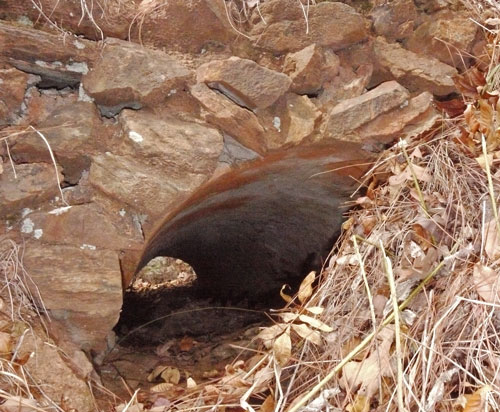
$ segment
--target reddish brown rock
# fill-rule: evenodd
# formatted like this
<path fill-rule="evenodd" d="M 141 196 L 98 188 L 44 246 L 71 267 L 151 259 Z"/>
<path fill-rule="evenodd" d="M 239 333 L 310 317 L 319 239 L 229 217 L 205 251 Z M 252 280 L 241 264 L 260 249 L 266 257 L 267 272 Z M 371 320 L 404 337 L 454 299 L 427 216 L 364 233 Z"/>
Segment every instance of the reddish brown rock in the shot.
<path fill-rule="evenodd" d="M 67 336 L 81 348 L 88 351 L 92 349 L 99 351 L 105 348 L 105 341 L 106 337 L 118 320 L 122 302 L 122 284 L 118 253 L 114 251 L 100 250 L 89 247 L 79 247 L 64 245 L 60 245 L 56 247 L 32 241 L 27 243 L 23 257 L 23 265 L 38 289 L 33 291 L 35 296 L 39 293 L 51 318 L 59 322 L 66 328 Z"/>
<path fill-rule="evenodd" d="M 402 86 L 394 81 L 389 81 L 366 93 L 360 96 L 345 100 L 338 104 L 329 111 L 323 126 L 323 138 L 349 139 L 347 133 L 374 119 L 378 116 L 404 104 L 407 104 L 409 97 L 408 91 Z"/>
<path fill-rule="evenodd" d="M 432 57 L 422 56 L 407 50 L 396 43 L 387 43 L 382 37 L 378 37 L 374 43 L 374 53 L 377 60 L 378 68 L 387 79 L 391 78 L 395 79 L 411 91 L 416 92 L 429 91 L 434 94 L 440 96 L 446 95 L 456 91 L 452 78 L 458 73 L 456 69 Z"/>
<path fill-rule="evenodd" d="M 108 152 L 94 156 L 90 170 L 89 183 L 98 191 L 117 202 L 128 205 L 135 211 L 151 216 L 159 215 L 181 196 L 191 192 L 210 176 L 216 168 L 223 146 L 223 137 L 217 130 L 202 124 L 169 118 L 161 119 L 150 113 L 144 111 L 138 112 L 126 110 L 119 116 L 124 132 L 122 140 L 115 148 L 116 154 Z"/>
<path fill-rule="evenodd" d="M 341 2 L 322 2 L 308 7 L 307 24 L 304 16 L 304 12 L 299 3 L 291 3 L 287 0 L 272 0 L 262 3 L 252 16 L 253 27 L 251 33 L 255 41 L 256 46 L 277 53 L 282 53 L 300 50 L 313 43 L 324 46 L 336 51 L 368 38 L 363 17 L 351 7 Z"/>
<path fill-rule="evenodd" d="M 206 83 L 209 87 L 217 89 L 238 104 L 253 109 L 258 108 L 262 109 L 271 105 L 279 98 L 287 92 L 291 84 L 291 79 L 286 75 L 263 67 L 251 60 L 238 58 L 233 56 L 228 59 L 222 60 L 214 60 L 199 67 L 197 71 L 197 81 Z"/>
<path fill-rule="evenodd" d="M 0 173 L 0 203 L 2 206 L 0 209 L 0 216 L 4 217 L 20 213 L 21 209 L 31 207 L 34 205 L 53 198 L 58 195 L 59 191 L 56 175 L 56 171 L 53 165 L 45 163 L 34 163 L 32 164 L 23 164 L 15 166 L 15 174 L 11 167 L 6 165 L 4 167 L 3 173 Z M 58 176 L 61 181 L 62 177 L 58 168 Z"/>
<path fill-rule="evenodd" d="M 312 94 L 317 93 L 325 81 L 331 80 L 338 74 L 339 68 L 339 58 L 333 53 L 329 53 L 325 54 L 317 45 L 313 44 L 295 53 L 291 53 L 286 56 L 283 71 L 292 79 L 291 91 L 300 94 Z"/>
<path fill-rule="evenodd" d="M 214 44 L 220 47 L 229 44 L 237 35 L 228 22 L 224 4 L 216 0 L 195 0 L 187 2 L 183 0 L 173 0 L 162 3 L 159 7 L 157 2 L 143 2 L 125 3 L 121 0 L 109 0 L 102 2 L 98 6 L 80 2 L 53 0 L 38 0 L 38 6 L 59 27 L 89 39 L 100 40 L 111 37 L 126 40 L 131 36 L 131 40 L 137 43 L 187 52 L 199 53 L 203 48 Z M 0 12 L 0 19 L 17 20 L 21 18 L 30 20 L 38 27 L 53 29 L 53 24 L 34 7 L 31 0 L 4 0 Z"/>
<path fill-rule="evenodd" d="M 288 146 L 300 144 L 303 141 L 310 137 L 316 130 L 322 115 L 322 114 L 311 101 L 307 96 L 300 96 L 289 94 L 286 99 L 287 111 L 286 115 L 289 119 L 289 123 L 285 141 L 279 146 Z"/>
<path fill-rule="evenodd" d="M 75 86 L 80 82 L 82 75 L 87 72 L 98 52 L 97 45 L 93 42 L 75 37 L 52 34 L 26 27 L 0 22 L 0 56 L 18 69 L 26 72 L 40 75 L 42 78 L 41 87 L 58 87 Z"/>
<path fill-rule="evenodd" d="M 374 31 L 377 35 L 386 37 L 390 41 L 401 40 L 407 38 L 412 34 L 418 17 L 416 8 L 414 4 L 413 0 L 398 0 L 391 2 L 376 6 L 370 13 L 370 17 L 372 18 Z"/>
<path fill-rule="evenodd" d="M 39 240 L 46 244 L 62 244 L 75 246 L 80 248 L 117 250 L 134 249 L 140 249 L 142 244 L 142 236 L 137 225 L 133 221 L 132 217 L 122 209 L 122 213 L 110 211 L 95 203 L 82 205 L 61 207 L 48 211 L 39 211 L 31 213 L 23 218 L 20 225 L 26 225 L 26 221 L 33 226 L 33 235 Z"/>
<path fill-rule="evenodd" d="M 253 112 L 237 105 L 222 94 L 212 90 L 203 83 L 198 83 L 190 88 L 191 94 L 196 98 L 206 111 L 204 118 L 209 123 L 218 127 L 225 133 L 231 136 L 243 145 L 253 150 L 258 153 L 264 153 L 266 150 L 266 140 L 265 131 L 258 121 L 257 118 Z"/>
<path fill-rule="evenodd" d="M 102 114 L 106 116 L 113 116 L 124 108 L 138 109 L 144 106 L 155 106 L 162 102 L 168 95 L 176 92 L 178 88 L 183 88 L 192 76 L 192 72 L 179 62 L 167 54 L 157 50 L 150 50 L 131 43 L 114 39 L 107 39 L 100 57 L 91 71 L 82 78 L 83 86 L 87 94 L 91 96 L 99 106 Z"/>
<path fill-rule="evenodd" d="M 152 113 L 145 111 L 124 110 L 118 118 L 124 132 L 121 143 L 115 148 L 118 153 L 132 156 L 150 166 L 160 167 L 165 175 L 169 176 L 168 181 L 171 186 L 181 188 L 185 186 L 183 182 L 187 182 L 192 178 L 197 181 L 196 175 L 208 176 L 213 172 L 222 149 L 223 140 L 220 132 L 214 128 L 202 123 L 193 120 L 189 122 L 171 117 L 165 117 L 161 118 Z M 174 182 L 178 182 L 179 186 Z"/>
<path fill-rule="evenodd" d="M 82 351 L 73 351 L 74 355 L 78 356 L 79 362 L 85 369 L 80 368 L 75 363 L 68 359 L 68 353 L 65 348 L 64 352 L 49 338 L 42 338 L 44 331 L 39 329 L 34 334 L 32 327 L 20 341 L 20 345 L 17 349 L 18 359 L 28 359 L 23 367 L 37 384 L 43 386 L 45 395 L 54 400 L 64 400 L 64 405 L 68 408 L 82 412 L 95 412 L 94 398 L 88 384 L 89 374 L 93 369 L 92 365 L 86 358 Z M 26 409 L 19 407 L 15 409 L 21 411 Z M 55 323 L 51 322 L 51 326 Z"/>
<path fill-rule="evenodd" d="M 410 135 L 416 131 L 416 126 L 424 124 L 429 128 L 437 121 L 439 115 L 432 105 L 433 97 L 429 92 L 425 92 L 409 100 L 408 105 L 404 107 L 395 109 L 379 116 L 370 122 L 362 126 L 354 132 L 361 141 L 372 141 L 386 144 L 391 142 L 397 138 L 404 138 Z"/>
<path fill-rule="evenodd" d="M 478 25 L 466 15 L 459 13 L 454 13 L 444 12 L 432 17 L 430 20 L 420 25 L 408 40 L 407 45 L 408 49 L 420 55 L 431 56 L 451 66 L 462 68 L 468 67 L 470 60 L 469 56 L 475 41 Z"/>
<path fill-rule="evenodd" d="M 271 150 L 298 145 L 309 137 L 315 132 L 322 114 L 307 96 L 301 96 L 289 93 L 273 105 L 263 110 L 256 110 L 256 115 L 266 131 L 266 146 Z"/>
<path fill-rule="evenodd" d="M 38 124 L 37 128 L 47 140 L 58 162 L 63 168 L 64 180 L 74 185 L 78 182 L 83 171 L 90 168 L 90 154 L 104 151 L 107 142 L 105 136 L 104 127 L 95 106 L 91 103 L 83 102 L 76 102 L 72 104 L 56 108 L 45 121 Z M 33 132 L 19 137 L 11 151 L 15 160 L 21 162 L 51 162 L 51 157 L 45 142 L 37 133 Z"/>
<path fill-rule="evenodd" d="M 149 10 L 146 1 L 141 4 L 140 17 L 131 28 L 132 41 L 140 42 L 144 44 L 184 52 L 199 53 L 212 47 L 218 49 L 226 47 L 236 39 L 238 34 L 230 25 L 224 3 L 217 0 L 171 0 L 163 2 L 159 8 L 157 3 L 152 2 Z M 131 15 L 135 17 L 137 13 L 135 6 Z"/>
<path fill-rule="evenodd" d="M 339 75 L 330 82 L 325 83 L 322 90 L 317 98 L 313 99 L 316 105 L 321 108 L 321 110 L 326 111 L 343 100 L 350 99 L 359 96 L 366 91 L 366 89 L 370 82 L 373 71 L 373 66 L 370 64 L 366 64 L 361 66 L 355 71 L 348 67 L 341 66 L 339 70 Z"/>
<path fill-rule="evenodd" d="M 14 68 L 4 68 L 0 70 L 0 126 L 4 126 L 12 123 L 18 117 L 24 97 L 28 81 L 28 75 Z"/>

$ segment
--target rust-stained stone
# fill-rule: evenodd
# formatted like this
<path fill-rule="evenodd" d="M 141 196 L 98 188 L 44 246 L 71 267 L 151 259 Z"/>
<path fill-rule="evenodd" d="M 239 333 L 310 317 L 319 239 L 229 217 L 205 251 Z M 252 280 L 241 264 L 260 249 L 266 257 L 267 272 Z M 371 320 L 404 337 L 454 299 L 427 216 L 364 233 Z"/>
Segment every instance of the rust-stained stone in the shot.
<path fill-rule="evenodd" d="M 71 245 L 82 248 L 91 248 L 117 250 L 126 249 L 139 249 L 143 243 L 142 235 L 129 214 L 125 213 L 121 217 L 118 212 L 113 213 L 96 203 L 57 208 L 47 211 L 37 211 L 29 214 L 21 220 L 21 226 L 28 218 L 33 226 L 33 234 L 40 241 L 47 244 L 60 244 Z"/>
<path fill-rule="evenodd" d="M 325 81 L 330 81 L 338 74 L 339 68 L 339 58 L 332 52 L 325 53 L 319 46 L 313 44 L 295 53 L 291 53 L 286 56 L 283 69 L 284 73 L 288 74 L 292 80 L 291 91 L 300 94 L 312 94 L 317 92 L 322 86 Z"/>
<path fill-rule="evenodd" d="M 452 77 L 458 73 L 456 69 L 440 61 L 433 57 L 424 56 L 405 49 L 397 43 L 389 43 L 380 36 L 375 41 L 373 47 L 378 66 L 387 79 L 394 78 L 412 92 L 419 92 L 428 91 L 436 95 L 441 96 L 449 94 L 456 91 Z"/>
<path fill-rule="evenodd" d="M 19 113 L 24 97 L 28 81 L 29 75 L 14 68 L 9 67 L 5 68 L 0 68 L 0 126 L 4 126 L 12 123 L 16 118 Z"/>
<path fill-rule="evenodd" d="M 228 59 L 222 60 L 214 60 L 199 67 L 197 71 L 197 81 L 206 83 L 209 87 L 217 89 L 237 103 L 250 109 L 263 109 L 271 105 L 283 95 L 287 92 L 292 82 L 290 78 L 286 75 L 263 67 L 251 60 L 238 58 L 233 56 Z"/>
<path fill-rule="evenodd" d="M 32 207 L 57 196 L 59 192 L 56 175 L 56 170 L 52 164 L 44 163 L 25 164 L 15 165 L 16 178 L 10 165 L 5 164 L 3 172 L 0 175 L 0 216 L 5 217 L 11 215 L 18 214 L 22 208 Z M 61 181 L 62 176 L 58 167 L 58 176 Z"/>
<path fill-rule="evenodd" d="M 408 133 L 413 130 L 413 126 L 418 125 L 425 117 L 429 122 L 432 117 L 436 122 L 438 115 L 432 104 L 433 98 L 432 94 L 428 92 L 424 92 L 419 95 L 410 99 L 408 105 L 393 110 L 379 116 L 370 122 L 362 126 L 353 133 L 362 141 L 373 141 L 386 144 L 391 142 L 395 139 L 400 137 L 403 138 Z"/>
<path fill-rule="evenodd" d="M 434 57 L 442 62 L 459 69 L 463 69 L 468 66 L 470 60 L 469 55 L 474 44 L 479 26 L 468 15 L 455 12 L 438 13 L 438 14 L 419 26 L 408 40 L 406 45 L 409 50 L 421 55 Z"/>
<path fill-rule="evenodd" d="M 416 8 L 413 0 L 397 0 L 376 6 L 370 13 L 370 16 L 373 22 L 373 29 L 377 35 L 384 36 L 391 41 L 404 39 L 410 36 L 413 32 L 418 16 Z"/>
<path fill-rule="evenodd" d="M 219 127 L 222 131 L 231 136 L 241 144 L 261 154 L 266 151 L 266 137 L 264 128 L 260 125 L 258 120 L 254 113 L 246 108 L 242 108 L 220 93 L 212 90 L 203 83 L 198 83 L 190 88 L 191 94 L 196 98 L 206 111 L 205 120 L 209 123 Z"/>
<path fill-rule="evenodd" d="M 160 103 L 171 93 L 175 93 L 177 89 L 185 87 L 187 83 L 192 77 L 193 73 L 181 63 L 169 55 L 161 51 L 148 49 L 135 44 L 115 39 L 107 39 L 99 59 L 92 70 L 82 78 L 83 86 L 87 94 L 91 96 L 100 107 L 101 112 L 106 116 L 112 116 L 118 113 L 124 108 L 138 109 L 144 106 L 153 106 Z"/>
<path fill-rule="evenodd" d="M 223 149 L 223 138 L 221 133 L 215 129 L 205 125 L 171 118 L 163 119 L 145 111 L 140 112 L 125 110 L 119 118 L 124 132 L 121 141 L 114 149 L 117 154 L 109 152 L 93 156 L 89 178 L 90 185 L 96 190 L 114 200 L 128 205 L 135 211 L 152 217 L 161 214 L 181 196 L 189 194 L 210 177 L 217 167 L 219 157 Z"/>
<path fill-rule="evenodd" d="M 39 292 L 45 306 L 52 318 L 63 324 L 70 339 L 85 350 L 101 350 L 105 348 L 105 338 L 118 320 L 122 302 L 122 283 L 118 252 L 106 250 L 98 250 L 88 246 L 79 247 L 66 245 L 53 246 L 30 240 L 26 245 L 23 257 L 23 265 L 38 289 L 33 291 L 35 295 Z"/>
<path fill-rule="evenodd" d="M 106 139 L 105 129 L 94 104 L 85 102 L 75 102 L 71 104 L 58 107 L 43 121 L 37 124 L 37 129 L 41 131 L 48 142 L 58 162 L 63 168 L 64 177 L 67 182 L 74 184 L 78 182 L 84 170 L 88 170 L 90 166 L 90 154 L 102 152 L 109 143 Z M 14 160 L 21 162 L 52 162 L 51 157 L 45 142 L 36 132 L 21 135 L 11 150 Z"/>
<path fill-rule="evenodd" d="M 254 12 L 252 16 L 253 27 L 251 32 L 256 46 L 277 53 L 283 53 L 300 50 L 313 43 L 330 48 L 335 51 L 367 39 L 367 34 L 364 18 L 349 5 L 339 2 L 324 2 L 314 5 L 309 5 L 308 10 L 307 25 L 302 7 L 299 2 L 294 3 L 287 0 L 271 0 L 262 3 Z"/>
<path fill-rule="evenodd" d="M 356 97 L 342 101 L 330 110 L 327 115 L 323 128 L 323 132 L 324 138 L 332 138 L 344 139 L 348 138 L 347 133 L 374 119 L 378 116 L 404 104 L 407 104 L 409 97 L 408 91 L 402 86 L 394 81 L 389 81 L 366 93 Z"/>
<path fill-rule="evenodd" d="M 37 384 L 43 386 L 45 395 L 54 400 L 65 399 L 64 403 L 67 408 L 81 412 L 95 412 L 94 398 L 87 382 L 88 376 L 93 369 L 92 365 L 81 351 L 73 351 L 72 359 L 68 359 L 67 347 L 62 353 L 60 346 L 68 346 L 68 342 L 55 344 L 50 339 L 42 339 L 43 331 L 37 331 L 38 335 L 33 333 L 34 329 L 30 329 L 23 337 L 17 350 L 18 360 L 26 357 L 27 361 L 23 367 Z M 78 364 L 71 361 L 78 357 Z M 50 322 L 51 327 L 55 322 Z M 20 411 L 25 409 L 19 407 Z"/>
<path fill-rule="evenodd" d="M 42 79 L 41 85 L 45 87 L 55 87 L 75 86 L 80 82 L 82 75 L 86 73 L 98 54 L 97 43 L 70 36 L 63 36 L 0 21 L 0 56 L 18 69 L 26 72 L 40 75 Z"/>

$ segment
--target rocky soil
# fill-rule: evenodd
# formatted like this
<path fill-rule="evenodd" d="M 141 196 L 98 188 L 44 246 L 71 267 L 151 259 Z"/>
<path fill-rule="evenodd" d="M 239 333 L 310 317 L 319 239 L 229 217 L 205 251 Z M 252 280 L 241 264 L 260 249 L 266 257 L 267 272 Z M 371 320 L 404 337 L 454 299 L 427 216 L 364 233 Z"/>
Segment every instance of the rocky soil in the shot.
<path fill-rule="evenodd" d="M 329 143 L 336 139 L 356 142 L 374 152 L 402 137 L 415 136 L 433 127 L 439 118 L 435 103 L 453 99 L 456 89 L 452 78 L 482 58 L 484 42 L 477 27 L 457 0 L 396 0 L 386 4 L 378 1 L 357 3 L 322 1 L 304 8 L 289 0 L 246 1 L 176 0 L 165 2 L 108 0 L 103 10 L 89 9 L 88 2 L 4 0 L 0 6 L 0 235 L 24 245 L 23 264 L 39 291 L 52 320 L 50 328 L 55 339 L 70 340 L 73 356 L 81 360 L 81 350 L 96 357 L 105 352 L 122 309 L 124 289 L 128 284 L 145 240 L 158 220 L 208 180 L 243 162 L 293 147 Z M 83 401 L 72 406 L 81 412 L 94 409 Z"/>

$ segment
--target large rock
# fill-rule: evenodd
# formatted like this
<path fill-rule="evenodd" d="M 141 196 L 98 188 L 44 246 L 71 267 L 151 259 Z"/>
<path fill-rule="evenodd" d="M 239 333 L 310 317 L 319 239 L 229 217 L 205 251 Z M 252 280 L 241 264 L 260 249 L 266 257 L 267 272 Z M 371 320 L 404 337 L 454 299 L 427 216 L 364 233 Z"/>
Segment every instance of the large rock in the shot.
<path fill-rule="evenodd" d="M 180 184 L 179 188 L 185 187 L 183 182 L 192 178 L 196 180 L 196 175 L 208 176 L 212 173 L 222 150 L 223 141 L 221 133 L 214 128 L 201 123 L 197 123 L 193 120 L 189 122 L 171 117 L 160 118 L 152 113 L 145 111 L 124 110 L 118 118 L 124 133 L 121 142 L 115 149 L 122 154 L 133 156 L 151 166 L 160 167 L 165 175 L 169 176 L 169 182 L 173 187 L 177 187 L 176 180 Z"/>
<path fill-rule="evenodd" d="M 317 93 L 325 81 L 330 81 L 338 74 L 339 68 L 339 58 L 333 53 L 324 53 L 318 45 L 313 44 L 295 53 L 291 53 L 286 56 L 283 71 L 288 74 L 292 81 L 291 90 L 298 94 L 312 94 Z"/>
<path fill-rule="evenodd" d="M 90 156 L 94 153 L 103 152 L 110 140 L 106 138 L 105 128 L 101 121 L 95 105 L 85 102 L 76 102 L 69 105 L 56 108 L 47 119 L 37 124 L 37 129 L 41 131 L 48 142 L 58 162 L 63 168 L 63 173 L 67 182 L 74 184 L 78 182 L 83 171 L 90 168 Z M 51 162 L 50 152 L 42 138 L 37 133 L 33 132 L 19 137 L 12 149 L 12 153 L 15 160 L 21 162 Z"/>
<path fill-rule="evenodd" d="M 59 87 L 74 86 L 79 83 L 83 74 L 87 73 L 94 60 L 98 55 L 98 49 L 96 43 L 80 38 L 51 34 L 30 28 L 13 25 L 0 21 L 0 57 L 20 70 L 30 73 L 40 75 L 42 79 L 41 86 L 46 87 Z"/>
<path fill-rule="evenodd" d="M 46 163 L 36 163 L 32 164 L 21 164 L 15 166 L 15 174 L 10 166 L 6 165 L 2 173 L 0 173 L 0 203 L 2 206 L 0 209 L 0 217 L 7 217 L 17 215 L 21 209 L 31 207 L 42 202 L 53 198 L 58 195 L 59 191 L 57 177 L 62 181 L 62 176 L 59 168 L 56 175 L 56 171 L 53 165 Z"/>
<path fill-rule="evenodd" d="M 191 94 L 196 98 L 206 111 L 204 118 L 207 122 L 216 126 L 245 146 L 261 154 L 266 151 L 266 140 L 265 131 L 258 121 L 257 118 L 253 112 L 237 105 L 222 94 L 212 90 L 203 83 L 198 83 L 190 88 Z"/>
<path fill-rule="evenodd" d="M 367 64 L 359 67 L 355 72 L 349 67 L 345 67 L 341 66 L 339 70 L 339 75 L 335 77 L 332 81 L 324 84 L 322 89 L 317 98 L 312 99 L 322 111 L 328 111 L 329 109 L 343 100 L 353 98 L 359 96 L 365 92 L 367 87 L 370 82 L 373 71 L 373 65 Z"/>
<path fill-rule="evenodd" d="M 192 72 L 178 61 L 167 54 L 158 50 L 150 50 L 135 44 L 114 39 L 107 39 L 101 57 L 96 63 L 93 69 L 83 77 L 83 85 L 85 90 L 98 104 L 103 115 L 112 117 L 125 107 L 136 109 L 146 106 L 153 107 L 160 104 L 170 93 L 175 93 L 177 89 L 183 88 L 192 76 Z"/>
<path fill-rule="evenodd" d="M 199 67 L 197 71 L 197 78 L 198 82 L 205 82 L 209 87 L 214 88 L 225 94 L 239 105 L 247 107 L 252 110 L 258 108 L 262 109 L 271 105 L 278 99 L 287 92 L 291 84 L 291 79 L 286 75 L 263 67 L 251 60 L 238 58 L 233 56 L 228 59 L 211 61 Z"/>
<path fill-rule="evenodd" d="M 128 4 L 123 3 L 123 0 L 107 0 L 96 5 L 71 1 L 49 0 L 39 0 L 35 8 L 31 0 L 3 0 L 0 10 L 0 19 L 31 21 L 37 27 L 47 27 L 52 29 L 55 21 L 61 28 L 90 39 L 116 38 L 127 40 L 130 36 L 132 41 L 150 46 L 172 49 L 180 51 L 198 53 L 214 44 L 220 46 L 229 44 L 238 35 L 230 26 L 223 3 L 217 0 L 171 0 L 160 4 L 149 1 L 138 1 Z M 40 14 L 39 9 L 51 16 L 50 20 Z"/>
<path fill-rule="evenodd" d="M 90 373 L 93 369 L 92 365 L 87 359 L 82 351 L 73 351 L 74 356 L 78 356 L 79 364 L 71 361 L 65 347 L 62 351 L 60 343 L 56 344 L 49 338 L 41 339 L 45 331 L 31 329 L 20 339 L 17 354 L 18 359 L 28 359 L 23 367 L 37 384 L 44 387 L 44 395 L 56 401 L 63 401 L 66 408 L 80 412 L 95 412 L 94 399 L 88 383 Z M 27 410 L 19 406 L 18 411 Z M 66 342 L 63 346 L 69 346 Z M 80 368 L 81 364 L 85 369 Z"/>
<path fill-rule="evenodd" d="M 29 75 L 14 68 L 0 68 L 0 127 L 10 124 L 15 121 L 18 117 L 25 94 Z"/>
<path fill-rule="evenodd" d="M 48 211 L 36 211 L 25 216 L 21 222 L 22 227 L 29 227 L 33 229 L 31 233 L 39 240 L 47 244 L 61 244 L 70 245 L 84 249 L 106 249 L 113 250 L 140 249 L 143 241 L 140 229 L 134 222 L 131 216 L 124 211 L 114 213 L 95 203 L 80 205 L 68 206 Z"/>
<path fill-rule="evenodd" d="M 368 38 L 363 17 L 351 7 L 343 3 L 337 2 L 322 2 L 308 7 L 307 23 L 301 5 L 297 2 L 291 2 L 287 0 L 271 0 L 263 3 L 254 12 L 252 19 L 254 26 L 251 32 L 257 46 L 276 53 L 282 53 L 300 50 L 313 43 L 330 48 L 335 51 Z"/>
<path fill-rule="evenodd" d="M 131 27 L 132 40 L 157 47 L 177 50 L 183 53 L 189 52 L 197 54 L 213 47 L 219 49 L 231 44 L 238 35 L 236 31 L 231 27 L 226 10 L 229 6 L 218 0 L 170 0 L 163 3 L 158 7 L 158 3 L 143 1 L 141 5 L 141 19 L 136 19 L 136 24 Z M 136 16 L 135 9 L 132 16 Z"/>
<path fill-rule="evenodd" d="M 382 37 L 378 37 L 375 41 L 373 47 L 379 68 L 383 73 L 387 79 L 391 78 L 395 79 L 411 91 L 416 92 L 429 91 L 435 95 L 442 96 L 449 94 L 456 91 L 452 77 L 458 73 L 456 69 L 432 57 L 422 56 L 405 49 L 397 43 L 388 43 Z"/>
<path fill-rule="evenodd" d="M 446 12 L 441 13 L 419 26 L 407 42 L 407 48 L 416 53 L 422 55 L 435 57 L 442 62 L 454 67 L 461 68 L 467 67 L 470 60 L 469 55 L 474 44 L 476 37 L 478 26 L 468 15 L 460 13 L 452 13 Z"/>
<path fill-rule="evenodd" d="M 425 125 L 428 129 L 438 120 L 439 115 L 432 105 L 433 97 L 429 92 L 424 92 L 419 95 L 409 100 L 408 105 L 395 109 L 379 116 L 370 122 L 357 129 L 354 133 L 361 141 L 366 142 L 366 141 L 377 142 L 385 144 L 390 143 L 397 138 L 403 138 L 417 132 L 417 125 Z"/>
<path fill-rule="evenodd" d="M 266 131 L 266 145 L 269 150 L 273 150 L 285 147 L 295 146 L 308 140 L 311 135 L 316 132 L 316 127 L 320 122 L 322 114 L 313 102 L 306 96 L 301 96 L 289 93 L 273 105 L 263 110 L 260 109 L 256 110 L 256 115 Z"/>
<path fill-rule="evenodd" d="M 409 94 L 407 90 L 395 81 L 389 81 L 366 93 L 360 96 L 345 100 L 339 103 L 328 112 L 323 128 L 323 135 L 327 138 L 348 139 L 347 133 L 376 118 L 376 117 L 408 102 Z"/>
<path fill-rule="evenodd" d="M 64 245 L 56 247 L 33 241 L 27 243 L 23 257 L 24 267 L 31 277 L 36 288 L 33 292 L 35 296 L 40 295 L 45 308 L 49 311 L 51 318 L 59 322 L 66 328 L 67 336 L 81 348 L 87 351 L 93 349 L 98 351 L 104 349 L 106 337 L 118 320 L 122 302 L 122 283 L 118 252 L 106 250 L 99 250 L 89 247 L 79 247 Z"/>
<path fill-rule="evenodd" d="M 322 115 L 322 114 L 311 101 L 307 96 L 300 96 L 289 94 L 286 99 L 286 105 L 287 109 L 285 115 L 285 123 L 288 123 L 288 127 L 286 131 L 285 140 L 282 142 L 274 142 L 273 148 L 284 146 L 294 146 L 301 143 L 312 135 L 316 130 Z"/>
<path fill-rule="evenodd" d="M 214 171 L 223 148 L 223 139 L 221 133 L 214 129 L 205 125 L 173 119 L 161 119 L 150 113 L 125 110 L 119 118 L 124 130 L 123 140 L 114 147 L 116 153 L 108 152 L 94 156 L 90 170 L 89 181 L 93 187 L 111 199 L 130 206 L 134 211 L 154 217 L 162 213 L 181 196 L 191 192 L 210 176 Z"/>
<path fill-rule="evenodd" d="M 386 37 L 389 41 L 401 40 L 410 36 L 413 32 L 418 16 L 416 8 L 413 0 L 395 0 L 397 1 L 390 2 L 376 6 L 370 13 L 370 17 L 372 18 L 374 31 L 377 35 Z"/>

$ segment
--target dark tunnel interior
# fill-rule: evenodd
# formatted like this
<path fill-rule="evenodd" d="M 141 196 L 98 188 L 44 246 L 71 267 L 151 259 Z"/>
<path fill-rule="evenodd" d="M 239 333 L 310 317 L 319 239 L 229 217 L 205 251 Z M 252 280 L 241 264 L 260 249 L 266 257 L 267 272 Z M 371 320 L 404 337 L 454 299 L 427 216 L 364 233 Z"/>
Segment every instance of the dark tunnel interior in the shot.
<path fill-rule="evenodd" d="M 138 271 L 156 256 L 168 256 L 180 259 L 190 264 L 196 272 L 197 280 L 193 286 L 165 291 L 163 296 L 156 295 L 143 298 L 128 293 L 125 298 L 122 318 L 118 326 L 129 330 L 153 314 L 162 315 L 160 310 L 147 311 L 148 301 L 172 311 L 183 309 L 187 302 L 196 299 L 209 299 L 219 305 L 233 305 L 241 301 L 253 308 L 267 308 L 282 304 L 279 294 L 282 285 L 288 284 L 295 288 L 309 271 L 320 269 L 340 231 L 344 213 L 351 195 L 359 186 L 360 179 L 369 166 L 371 157 L 357 145 L 343 142 L 335 145 L 289 150 L 285 152 L 275 153 L 226 173 L 203 186 L 193 195 L 173 210 L 159 223 L 148 240 L 137 268 Z"/>

